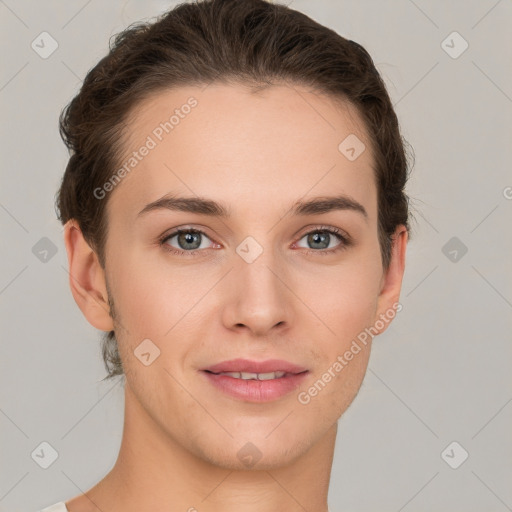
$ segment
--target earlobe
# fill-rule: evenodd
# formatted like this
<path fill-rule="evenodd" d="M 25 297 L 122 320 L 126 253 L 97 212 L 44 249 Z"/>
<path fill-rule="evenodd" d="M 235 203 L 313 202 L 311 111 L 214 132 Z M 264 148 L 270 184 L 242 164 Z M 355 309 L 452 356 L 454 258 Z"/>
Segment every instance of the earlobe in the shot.
<path fill-rule="evenodd" d="M 110 311 L 104 271 L 99 262 L 96 254 L 85 240 L 76 220 L 72 219 L 65 224 L 64 231 L 64 238 L 68 259 L 69 285 L 75 301 L 90 324 L 100 330 L 105 331 L 113 330 L 113 321 L 110 315 Z"/>
<path fill-rule="evenodd" d="M 396 312 L 400 310 L 396 308 L 399 301 L 403 277 L 405 270 L 406 252 L 408 237 L 408 232 L 405 226 L 399 225 L 392 237 L 391 261 L 388 269 L 382 277 L 380 293 L 378 297 L 377 310 L 375 321 L 384 315 L 388 318 L 394 318 Z M 380 330 L 379 334 L 385 331 L 390 322 L 385 322 L 384 327 Z"/>

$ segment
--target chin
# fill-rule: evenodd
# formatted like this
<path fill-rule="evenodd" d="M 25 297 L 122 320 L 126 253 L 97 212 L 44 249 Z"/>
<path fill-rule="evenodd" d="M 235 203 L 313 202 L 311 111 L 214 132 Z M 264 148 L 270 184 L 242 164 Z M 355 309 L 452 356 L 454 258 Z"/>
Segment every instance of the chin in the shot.
<path fill-rule="evenodd" d="M 195 446 L 194 450 L 196 455 L 213 465 L 226 469 L 239 471 L 244 470 L 252 471 L 273 470 L 292 464 L 309 450 L 314 443 L 314 439 L 306 439 L 304 430 L 297 426 L 297 430 L 294 435 L 290 432 L 278 432 L 271 429 L 264 433 L 260 432 L 253 436 L 248 433 L 236 435 L 232 438 L 226 435 L 221 444 L 218 437 L 212 437 L 208 439 L 208 445 Z M 267 432 L 272 432 L 266 440 Z M 275 425 L 271 428 L 275 429 Z"/>

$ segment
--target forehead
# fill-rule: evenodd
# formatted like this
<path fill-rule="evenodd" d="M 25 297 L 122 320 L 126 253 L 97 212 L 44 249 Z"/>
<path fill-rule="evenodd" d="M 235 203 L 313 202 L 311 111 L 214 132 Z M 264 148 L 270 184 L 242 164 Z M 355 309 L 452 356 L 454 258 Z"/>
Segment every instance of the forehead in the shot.
<path fill-rule="evenodd" d="M 168 193 L 205 197 L 233 205 L 232 212 L 258 215 L 283 209 L 283 205 L 311 196 L 344 193 L 364 204 L 371 218 L 376 214 L 376 191 L 370 142 L 359 114 L 353 106 L 298 86 L 278 85 L 254 92 L 242 85 L 212 84 L 206 87 L 187 86 L 157 93 L 137 105 L 127 121 L 127 130 L 123 145 L 125 156 L 120 165 L 126 168 L 122 179 L 110 194 L 108 207 L 110 216 L 119 210 L 132 220 L 145 205 Z"/>

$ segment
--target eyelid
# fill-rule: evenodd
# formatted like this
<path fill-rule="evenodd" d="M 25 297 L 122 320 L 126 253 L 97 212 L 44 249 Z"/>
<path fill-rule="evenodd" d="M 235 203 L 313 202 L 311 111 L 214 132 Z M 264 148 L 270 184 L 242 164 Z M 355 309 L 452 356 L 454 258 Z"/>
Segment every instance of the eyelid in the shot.
<path fill-rule="evenodd" d="M 329 225 L 325 225 L 319 224 L 321 225 L 316 225 L 308 226 L 303 230 L 299 231 L 300 235 L 296 235 L 301 239 L 305 236 L 312 233 L 322 231 L 326 231 L 335 234 L 341 238 L 346 240 L 347 242 L 351 242 L 352 238 L 346 231 L 334 226 Z"/>

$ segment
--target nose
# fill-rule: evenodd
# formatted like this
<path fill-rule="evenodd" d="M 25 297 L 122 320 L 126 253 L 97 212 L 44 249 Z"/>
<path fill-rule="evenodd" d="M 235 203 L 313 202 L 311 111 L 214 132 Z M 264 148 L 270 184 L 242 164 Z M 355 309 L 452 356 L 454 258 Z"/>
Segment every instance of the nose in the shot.
<path fill-rule="evenodd" d="M 287 277 L 285 272 L 277 266 L 275 258 L 262 254 L 256 261 L 249 263 L 241 259 L 235 262 L 235 266 L 231 272 L 228 281 L 224 284 L 226 291 L 226 298 L 223 305 L 222 320 L 225 327 L 231 330 L 247 330 L 255 336 L 264 336 L 270 334 L 272 330 L 285 328 L 291 325 L 293 312 L 291 301 L 293 295 L 287 286 Z"/>

